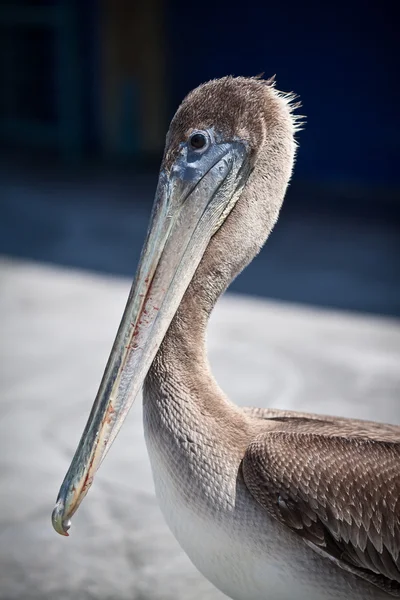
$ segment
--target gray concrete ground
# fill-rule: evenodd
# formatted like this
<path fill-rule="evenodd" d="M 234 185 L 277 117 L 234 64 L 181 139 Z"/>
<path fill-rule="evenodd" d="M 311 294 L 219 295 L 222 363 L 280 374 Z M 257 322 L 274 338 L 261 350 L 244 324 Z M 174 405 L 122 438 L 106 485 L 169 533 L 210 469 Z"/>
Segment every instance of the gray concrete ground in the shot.
<path fill-rule="evenodd" d="M 57 537 L 50 524 L 50 515 L 60 484 L 76 446 L 98 386 L 130 286 L 126 280 L 5 259 L 0 262 L 1 397 L 0 402 L 0 598 L 4 600 L 116 599 L 121 600 L 222 600 L 222 596 L 197 573 L 165 526 L 154 496 L 152 480 L 142 432 L 140 399 L 135 405 L 121 433 L 97 477 L 96 482 L 74 520 L 70 538 Z M 233 400 L 242 405 L 273 406 L 369 418 L 400 423 L 400 321 L 303 308 L 227 294 L 216 309 L 209 330 L 209 351 L 217 379 Z"/>

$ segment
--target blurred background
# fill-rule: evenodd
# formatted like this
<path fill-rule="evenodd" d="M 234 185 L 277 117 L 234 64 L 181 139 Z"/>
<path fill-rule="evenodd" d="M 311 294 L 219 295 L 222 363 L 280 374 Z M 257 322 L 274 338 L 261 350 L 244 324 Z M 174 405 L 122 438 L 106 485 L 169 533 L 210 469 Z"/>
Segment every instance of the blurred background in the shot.
<path fill-rule="evenodd" d="M 29 600 L 222 600 L 222 596 L 194 569 L 166 527 L 156 501 L 143 435 L 139 400 L 76 517 L 70 539 L 62 539 L 51 530 L 50 517 L 56 493 L 76 447 L 94 397 L 119 322 L 147 228 L 168 123 L 185 94 L 203 81 L 226 75 L 277 75 L 277 88 L 299 94 L 308 123 L 298 135 L 299 149 L 294 175 L 278 223 L 264 250 L 235 282 L 215 310 L 209 330 L 209 356 L 218 381 L 231 399 L 241 405 L 272 406 L 400 423 L 400 206 L 399 153 L 400 137 L 398 33 L 394 2 L 354 0 L 318 1 L 216 0 L 0 0 L 0 600 Z"/>
<path fill-rule="evenodd" d="M 0 253 L 110 273 L 133 275 L 155 190 L 157 173 L 169 121 L 185 94 L 203 81 L 228 74 L 277 76 L 277 88 L 299 94 L 307 120 L 306 129 L 298 135 L 300 146 L 295 172 L 279 224 L 260 260 L 234 283 L 232 290 L 285 300 L 392 315 L 400 315 L 399 250 L 400 197 L 398 171 L 400 127 L 397 37 L 393 2 L 366 3 L 361 0 L 341 0 L 323 5 L 316 1 L 277 3 L 256 0 L 248 4 L 204 1 L 199 4 L 175 0 L 16 0 L 9 2 L 2 0 L 0 10 Z"/>

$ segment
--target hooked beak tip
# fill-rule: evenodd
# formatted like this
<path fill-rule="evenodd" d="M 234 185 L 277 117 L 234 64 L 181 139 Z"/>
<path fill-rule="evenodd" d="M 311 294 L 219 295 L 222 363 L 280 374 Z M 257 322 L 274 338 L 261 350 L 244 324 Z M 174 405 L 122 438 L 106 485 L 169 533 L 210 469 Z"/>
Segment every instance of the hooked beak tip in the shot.
<path fill-rule="evenodd" d="M 54 528 L 56 532 L 63 536 L 69 537 L 68 529 L 70 529 L 71 525 L 71 519 L 66 519 L 68 520 L 63 519 L 64 513 L 64 503 L 60 498 L 57 502 L 52 514 L 52 523 Z"/>

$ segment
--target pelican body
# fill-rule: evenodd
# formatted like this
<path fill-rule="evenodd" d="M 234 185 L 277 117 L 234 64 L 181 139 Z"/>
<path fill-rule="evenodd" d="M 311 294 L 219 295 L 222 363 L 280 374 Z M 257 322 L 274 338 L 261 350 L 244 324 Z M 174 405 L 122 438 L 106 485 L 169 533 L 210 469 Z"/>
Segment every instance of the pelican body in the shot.
<path fill-rule="evenodd" d="M 272 81 L 227 77 L 204 84 L 189 94 L 180 106 L 169 128 L 150 226 L 138 270 L 92 411 L 53 511 L 53 525 L 58 532 L 67 536 L 71 518 L 91 485 L 95 473 L 113 441 L 138 391 L 143 387 L 144 429 L 159 504 L 170 529 L 196 567 L 220 590 L 235 600 L 377 600 L 400 597 L 400 430 L 398 426 L 268 409 L 241 409 L 231 403 L 213 378 L 207 359 L 205 338 L 208 318 L 219 296 L 262 247 L 277 219 L 293 167 L 296 145 L 294 137 L 298 124 L 294 116 L 292 97 L 277 92 Z"/>

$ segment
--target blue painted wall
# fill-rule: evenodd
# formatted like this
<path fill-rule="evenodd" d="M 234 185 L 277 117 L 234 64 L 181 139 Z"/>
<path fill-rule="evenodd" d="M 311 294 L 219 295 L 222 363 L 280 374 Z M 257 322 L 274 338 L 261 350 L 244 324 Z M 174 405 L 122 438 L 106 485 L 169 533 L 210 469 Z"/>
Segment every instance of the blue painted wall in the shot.
<path fill-rule="evenodd" d="M 266 75 L 277 74 L 278 88 L 289 91 L 293 90 L 300 95 L 308 122 L 305 131 L 300 134 L 301 149 L 296 170 L 297 177 L 325 182 L 398 185 L 400 128 L 398 50 L 398 32 L 395 27 L 394 3 L 353 0 L 330 2 L 259 1 L 235 2 L 167 0 L 168 39 L 170 47 L 169 64 L 172 75 L 171 93 L 172 97 L 171 114 L 185 93 L 204 80 L 227 74 L 254 75 L 264 71 Z"/>

